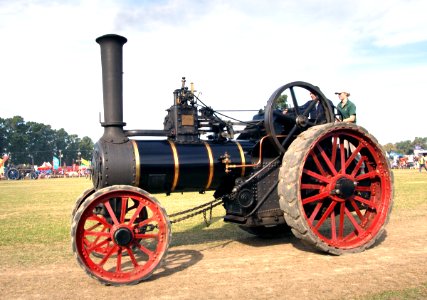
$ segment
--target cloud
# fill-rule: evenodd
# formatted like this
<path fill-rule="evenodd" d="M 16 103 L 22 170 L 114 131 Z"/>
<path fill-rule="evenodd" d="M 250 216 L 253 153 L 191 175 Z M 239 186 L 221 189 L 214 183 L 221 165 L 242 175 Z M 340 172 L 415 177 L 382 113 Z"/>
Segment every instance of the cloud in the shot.
<path fill-rule="evenodd" d="M 367 20 L 362 18 L 359 23 L 362 29 L 363 34 L 373 37 L 375 46 L 392 47 L 416 43 L 427 40 L 427 34 L 426 30 L 427 24 L 427 20 L 425 17 L 425 11 L 427 4 L 421 0 L 413 0 L 409 1 L 389 1 L 385 6 L 384 3 L 376 2 L 373 10 L 375 14 L 371 14 Z"/>
<path fill-rule="evenodd" d="M 380 141 L 392 141 L 394 136 L 387 136 L 377 125 L 400 117 L 391 107 L 390 102 L 409 98 L 417 105 L 421 79 L 427 71 L 424 48 L 427 38 L 427 21 L 422 16 L 425 6 L 423 1 L 403 1 L 393 0 L 388 2 L 327 0 L 322 2 L 312 0 L 292 1 L 250 1 L 201 1 L 181 0 L 159 1 L 6 1 L 0 2 L 0 32 L 5 42 L 2 50 L 0 79 L 2 86 L 0 97 L 9 103 L 2 111 L 2 118 L 20 114 L 26 120 L 51 124 L 53 128 L 64 128 L 69 132 L 97 139 L 103 131 L 98 122 L 98 112 L 102 111 L 102 93 L 99 48 L 94 39 L 109 32 L 127 36 L 128 42 L 124 47 L 124 116 L 129 128 L 161 128 L 166 108 L 172 104 L 172 91 L 180 85 L 181 76 L 186 76 L 189 82 L 194 81 L 205 102 L 217 109 L 232 108 L 257 109 L 263 107 L 274 90 L 285 83 L 297 80 L 303 80 L 317 85 L 336 102 L 332 94 L 339 85 L 351 88 L 360 114 L 359 120 L 379 133 Z M 370 120 L 374 109 L 380 112 L 376 120 L 386 119 L 382 122 Z M 397 124 L 389 124 L 391 132 L 397 132 Z M 415 129 L 414 134 L 425 134 Z"/>

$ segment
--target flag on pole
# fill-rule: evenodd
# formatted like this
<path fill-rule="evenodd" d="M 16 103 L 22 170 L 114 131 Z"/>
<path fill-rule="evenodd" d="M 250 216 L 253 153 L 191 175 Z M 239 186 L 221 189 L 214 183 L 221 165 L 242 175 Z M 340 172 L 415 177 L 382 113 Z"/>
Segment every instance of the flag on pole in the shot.
<path fill-rule="evenodd" d="M 81 165 L 89 167 L 90 165 L 91 167 L 91 161 L 86 160 L 82 158 L 81 159 Z"/>
<path fill-rule="evenodd" d="M 57 157 L 53 156 L 53 169 L 56 170 L 59 168 L 59 159 Z"/>

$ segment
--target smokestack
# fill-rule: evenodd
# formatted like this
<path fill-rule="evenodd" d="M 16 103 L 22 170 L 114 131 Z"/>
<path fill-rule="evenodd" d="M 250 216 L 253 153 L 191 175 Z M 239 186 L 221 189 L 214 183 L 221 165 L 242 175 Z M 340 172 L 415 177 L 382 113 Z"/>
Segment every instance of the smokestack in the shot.
<path fill-rule="evenodd" d="M 124 135 L 123 128 L 127 124 L 123 122 L 123 45 L 127 42 L 127 38 L 114 34 L 107 34 L 97 38 L 96 42 L 100 45 L 101 49 L 102 74 L 103 80 L 103 94 L 104 116 L 104 120 L 101 124 L 104 128 L 104 134 L 102 138 L 108 142 L 119 143 L 127 142 L 128 138 Z"/>

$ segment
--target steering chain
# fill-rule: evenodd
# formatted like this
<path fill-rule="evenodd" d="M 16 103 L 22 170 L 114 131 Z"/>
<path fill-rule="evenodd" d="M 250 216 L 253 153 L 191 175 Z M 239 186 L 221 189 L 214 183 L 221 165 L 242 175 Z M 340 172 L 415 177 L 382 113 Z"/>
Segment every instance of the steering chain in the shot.
<path fill-rule="evenodd" d="M 211 201 L 195 207 L 190 209 L 189 209 L 169 215 L 170 218 L 178 217 L 179 218 L 174 219 L 169 222 L 172 224 L 177 223 L 188 219 L 193 217 L 199 214 L 203 214 L 204 218 L 204 221 L 207 227 L 209 227 L 211 223 L 212 217 L 212 212 L 213 208 L 221 204 L 222 203 L 222 199 L 228 195 L 224 195 Z M 210 211 L 209 216 L 209 220 L 206 215 L 207 211 Z"/>

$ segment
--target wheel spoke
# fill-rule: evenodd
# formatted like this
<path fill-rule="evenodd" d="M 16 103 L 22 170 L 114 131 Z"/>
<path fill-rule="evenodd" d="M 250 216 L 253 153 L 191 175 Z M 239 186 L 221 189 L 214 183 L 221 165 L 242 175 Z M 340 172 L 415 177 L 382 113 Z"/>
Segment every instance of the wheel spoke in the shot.
<path fill-rule="evenodd" d="M 112 225 L 107 222 L 104 218 L 97 215 L 91 215 L 91 216 L 87 218 L 87 220 L 94 221 L 96 221 L 100 223 L 106 227 L 109 228 L 111 228 Z M 98 224 L 94 225 L 97 226 L 98 226 Z"/>
<path fill-rule="evenodd" d="M 326 163 L 333 175 L 336 175 L 337 173 L 337 171 L 329 158 L 328 158 L 326 153 L 322 147 L 321 148 L 319 144 L 316 145 L 322 157 Z"/>
<path fill-rule="evenodd" d="M 98 231 L 93 231 L 85 230 L 84 236 L 85 234 L 85 236 L 89 236 L 106 237 L 110 237 L 110 233 L 106 232 Z"/>
<path fill-rule="evenodd" d="M 104 205 L 106 208 L 115 225 L 119 225 L 119 223 L 113 210 L 111 206 L 109 201 L 106 201 L 104 204 Z"/>
<path fill-rule="evenodd" d="M 350 176 L 355 177 L 356 177 L 357 174 L 361 168 L 362 164 L 363 164 L 365 159 L 362 157 L 357 163 L 353 171 Z"/>
<path fill-rule="evenodd" d="M 130 224 L 130 225 L 134 223 L 136 219 L 140 214 L 141 210 L 145 207 L 143 203 L 141 202 L 140 202 L 136 210 L 132 216 L 128 224 Z"/>
<path fill-rule="evenodd" d="M 296 113 L 297 115 L 301 114 L 299 112 L 299 107 L 293 87 L 290 87 L 290 91 L 294 107 Z"/>
<path fill-rule="evenodd" d="M 85 230 L 90 231 L 91 231 L 96 229 L 101 226 L 102 226 L 104 227 L 100 230 L 103 231 L 104 231 L 106 227 L 105 225 L 99 222 L 90 227 Z M 95 219 L 89 218 L 86 220 L 91 220 L 91 221 Z"/>
<path fill-rule="evenodd" d="M 353 225 L 355 229 L 359 234 L 360 235 L 364 232 L 363 228 L 362 228 L 354 218 L 354 217 L 351 213 L 346 207 L 345 209 L 345 213 L 350 221 Z"/>
<path fill-rule="evenodd" d="M 303 172 L 305 174 L 319 180 L 324 182 L 326 183 L 330 183 L 330 178 L 326 177 L 307 169 L 304 169 Z"/>
<path fill-rule="evenodd" d="M 128 253 L 133 265 L 135 268 L 139 266 L 138 262 L 137 261 L 131 248 L 129 247 L 126 248 L 126 249 Z"/>
<path fill-rule="evenodd" d="M 355 197 L 354 195 L 354 200 L 355 200 L 362 203 L 367 205 L 371 208 L 375 210 L 377 210 L 377 206 L 374 201 L 367 200 L 361 197 L 356 195 Z"/>
<path fill-rule="evenodd" d="M 126 197 L 122 197 L 121 202 L 121 210 L 120 219 L 120 223 L 124 223 L 125 217 L 127 212 L 128 200 L 130 198 Z"/>
<path fill-rule="evenodd" d="M 330 219 L 331 223 L 331 236 L 332 234 L 331 239 L 334 241 L 338 240 L 337 239 L 336 226 L 336 222 L 335 213 L 336 212 L 332 211 L 330 217 L 331 215 Z"/>
<path fill-rule="evenodd" d="M 331 202 L 331 203 L 328 208 L 324 213 L 322 217 L 319 220 L 315 227 L 316 229 L 320 228 L 320 227 L 331 214 L 333 212 L 335 205 L 336 207 L 337 202 Z"/>
<path fill-rule="evenodd" d="M 347 160 L 345 166 L 345 168 L 346 170 L 357 156 L 358 155 L 360 154 L 360 151 L 363 145 L 360 143 L 356 149 L 352 152 L 350 156 Z M 359 161 L 360 163 L 360 160 Z"/>
<path fill-rule="evenodd" d="M 358 216 L 361 222 L 363 222 L 364 218 L 362 213 L 361 212 L 359 208 L 355 202 L 354 199 L 351 199 L 350 202 L 352 206 L 354 209 L 354 210 Z"/>
<path fill-rule="evenodd" d="M 157 239 L 159 238 L 159 235 L 157 234 L 135 234 L 135 238 L 140 239 L 148 239 L 152 238 Z"/>
<path fill-rule="evenodd" d="M 139 228 L 140 228 L 154 221 L 154 218 L 152 217 L 150 218 L 149 218 L 141 222 L 140 222 L 135 226 Z"/>
<path fill-rule="evenodd" d="M 362 174 L 360 175 L 355 178 L 358 182 L 359 181 L 363 180 L 367 178 L 374 178 L 380 175 L 375 170 L 364 174 Z"/>
<path fill-rule="evenodd" d="M 354 230 L 351 232 L 343 238 L 341 242 L 348 242 L 355 238 L 356 236 L 357 238 L 356 231 Z"/>
<path fill-rule="evenodd" d="M 118 273 L 122 271 L 121 267 L 122 261 L 122 248 L 119 248 L 118 250 L 117 257 L 116 268 L 116 272 Z"/>
<path fill-rule="evenodd" d="M 295 133 L 298 128 L 298 127 L 296 124 L 290 131 L 289 133 L 282 142 L 281 144 L 283 148 L 293 137 L 294 132 Z"/>
<path fill-rule="evenodd" d="M 319 190 L 323 187 L 325 186 L 318 184 L 301 184 L 301 189 L 304 190 Z"/>
<path fill-rule="evenodd" d="M 115 251 L 116 252 L 119 247 L 120 246 L 115 245 L 109 249 L 109 250 L 102 259 L 99 263 L 98 265 L 101 266 L 103 266 L 112 255 Z"/>
<path fill-rule="evenodd" d="M 327 176 L 327 174 L 323 168 L 317 156 L 317 154 L 316 156 L 313 150 L 310 154 L 314 161 L 316 166 L 317 166 L 317 168 L 320 172 L 322 175 L 323 176 Z"/>
<path fill-rule="evenodd" d="M 132 205 L 128 207 L 128 209 L 129 211 L 135 208 L 140 204 L 142 203 L 138 201 L 136 201 L 135 202 L 135 200 L 131 198 L 131 199 L 133 203 Z M 137 204 L 136 202 L 137 202 L 139 203 Z"/>
<path fill-rule="evenodd" d="M 337 150 L 338 144 L 338 138 L 337 136 L 333 136 L 332 147 L 332 152 L 331 161 L 332 165 L 334 165 L 335 167 L 336 161 Z"/>
<path fill-rule="evenodd" d="M 372 187 L 370 186 L 356 186 L 355 191 L 362 192 L 372 192 Z"/>
<path fill-rule="evenodd" d="M 338 239 L 342 239 L 343 237 L 344 231 L 344 227 L 345 209 L 345 202 L 341 202 L 343 203 L 340 203 L 340 211 L 339 218 L 338 235 Z"/>
<path fill-rule="evenodd" d="M 325 191 L 327 192 L 324 192 L 317 194 L 313 196 L 308 197 L 304 199 L 302 199 L 302 204 L 305 205 L 309 203 L 317 201 L 322 200 L 330 195 L 329 191 Z"/>
<path fill-rule="evenodd" d="M 316 103 L 314 102 L 316 101 L 311 101 L 307 108 L 306 109 L 303 113 L 304 116 L 309 116 L 309 114 L 313 108 Z M 310 123 L 313 125 L 314 125 L 314 123 Z"/>
<path fill-rule="evenodd" d="M 98 242 L 101 238 L 101 236 L 97 236 L 93 242 L 94 243 L 98 243 Z M 101 232 L 105 232 L 108 228 L 104 226 L 101 230 Z M 107 240 L 109 240 L 108 237 Z"/>
<path fill-rule="evenodd" d="M 94 251 L 96 251 L 96 250 L 101 248 L 103 246 L 109 243 L 110 241 L 110 239 L 106 239 L 101 242 L 99 243 L 94 244 L 96 243 L 90 243 L 91 247 L 90 248 L 86 248 L 86 250 L 89 254 Z"/>
<path fill-rule="evenodd" d="M 314 221 L 323 204 L 323 202 L 318 202 L 316 206 L 311 215 L 309 219 L 309 220 L 312 225 Z"/>
<path fill-rule="evenodd" d="M 138 249 L 142 251 L 143 252 L 148 255 L 148 256 L 150 260 L 153 255 L 155 253 L 152 251 L 140 244 L 137 244 Z"/>
<path fill-rule="evenodd" d="M 340 152 L 341 168 L 340 173 L 343 174 L 347 173 L 346 172 L 345 165 L 345 152 L 344 141 L 340 141 Z"/>

